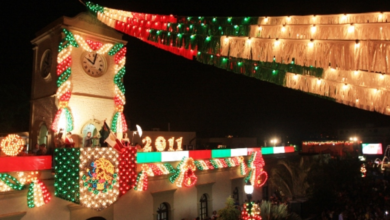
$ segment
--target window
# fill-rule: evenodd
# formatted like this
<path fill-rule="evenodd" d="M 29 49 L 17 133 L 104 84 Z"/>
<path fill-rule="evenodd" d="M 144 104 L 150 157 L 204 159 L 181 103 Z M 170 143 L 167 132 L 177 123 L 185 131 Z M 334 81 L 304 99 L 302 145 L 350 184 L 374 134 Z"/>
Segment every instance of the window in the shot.
<path fill-rule="evenodd" d="M 203 194 L 200 200 L 200 218 L 201 220 L 205 220 L 208 216 L 208 199 L 207 194 Z"/>
<path fill-rule="evenodd" d="M 157 210 L 157 220 L 168 220 L 169 218 L 169 204 L 164 202 L 165 203 L 161 203 Z"/>
<path fill-rule="evenodd" d="M 233 192 L 232 196 L 235 202 L 235 203 L 239 203 L 239 192 L 238 187 L 234 187 L 236 188 L 233 190 Z"/>

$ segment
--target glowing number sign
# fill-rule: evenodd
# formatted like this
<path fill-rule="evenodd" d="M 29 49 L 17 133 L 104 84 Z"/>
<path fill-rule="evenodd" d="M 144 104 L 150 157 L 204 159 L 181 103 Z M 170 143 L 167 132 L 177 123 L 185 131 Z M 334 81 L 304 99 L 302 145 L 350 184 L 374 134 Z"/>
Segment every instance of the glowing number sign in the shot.
<path fill-rule="evenodd" d="M 151 145 L 152 141 L 150 137 L 145 137 L 142 141 L 142 143 L 146 143 L 146 144 L 143 149 L 144 152 L 151 152 L 152 150 L 152 149 Z"/>
<path fill-rule="evenodd" d="M 177 144 L 177 151 L 182 151 L 183 150 L 182 147 L 182 142 L 183 138 L 181 137 L 176 140 Z"/>
<path fill-rule="evenodd" d="M 157 150 L 157 151 L 161 152 L 166 150 L 167 141 L 169 147 L 167 151 L 175 151 L 174 147 L 175 143 L 175 141 L 177 146 L 176 151 L 183 151 L 182 146 L 183 141 L 183 137 L 181 137 L 175 140 L 175 137 L 172 137 L 167 140 L 162 136 L 158 136 L 155 141 L 155 146 Z M 152 150 L 152 139 L 148 136 L 146 136 L 142 141 L 143 144 L 145 144 L 143 148 L 143 152 L 151 152 Z"/>
<path fill-rule="evenodd" d="M 24 142 L 22 138 L 15 134 L 9 134 L 8 136 L 1 141 L 1 149 L 6 155 L 11 156 L 16 156 L 23 150 Z"/>
<path fill-rule="evenodd" d="M 157 150 L 160 151 L 164 151 L 166 147 L 166 141 L 164 137 L 160 136 L 156 138 L 155 145 Z"/>
<path fill-rule="evenodd" d="M 174 137 L 173 137 L 169 139 L 168 138 L 169 147 L 168 151 L 174 151 L 173 147 L 174 143 Z"/>

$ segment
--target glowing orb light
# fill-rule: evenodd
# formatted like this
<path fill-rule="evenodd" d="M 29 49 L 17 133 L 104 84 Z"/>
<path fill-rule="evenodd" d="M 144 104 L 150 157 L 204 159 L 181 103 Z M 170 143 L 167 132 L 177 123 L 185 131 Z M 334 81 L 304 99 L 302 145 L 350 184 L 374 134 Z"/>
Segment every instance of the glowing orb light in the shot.
<path fill-rule="evenodd" d="M 11 156 L 15 156 L 17 155 L 23 150 L 24 142 L 22 138 L 15 134 L 10 134 L 4 138 L 1 142 L 0 147 L 1 145 L 1 149 L 6 155 Z"/>

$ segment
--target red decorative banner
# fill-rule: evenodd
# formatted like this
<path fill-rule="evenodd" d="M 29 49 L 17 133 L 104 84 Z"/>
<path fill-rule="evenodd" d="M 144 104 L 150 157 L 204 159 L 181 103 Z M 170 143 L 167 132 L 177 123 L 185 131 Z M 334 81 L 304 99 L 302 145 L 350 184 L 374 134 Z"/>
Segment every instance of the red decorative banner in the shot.
<path fill-rule="evenodd" d="M 52 169 L 52 156 L 19 156 L 17 157 L 0 157 L 0 173 L 3 172 L 28 171 L 32 171 L 47 170 Z"/>

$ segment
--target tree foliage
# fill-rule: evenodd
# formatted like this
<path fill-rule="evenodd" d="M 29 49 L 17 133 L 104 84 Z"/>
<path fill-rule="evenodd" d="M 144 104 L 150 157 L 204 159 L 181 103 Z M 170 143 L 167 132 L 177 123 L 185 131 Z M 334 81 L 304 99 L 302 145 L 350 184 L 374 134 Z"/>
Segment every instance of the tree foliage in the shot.
<path fill-rule="evenodd" d="M 226 201 L 226 206 L 218 211 L 218 219 L 216 220 L 238 220 L 240 215 L 240 211 L 236 209 L 234 204 L 234 200 L 233 198 L 229 196 Z"/>

